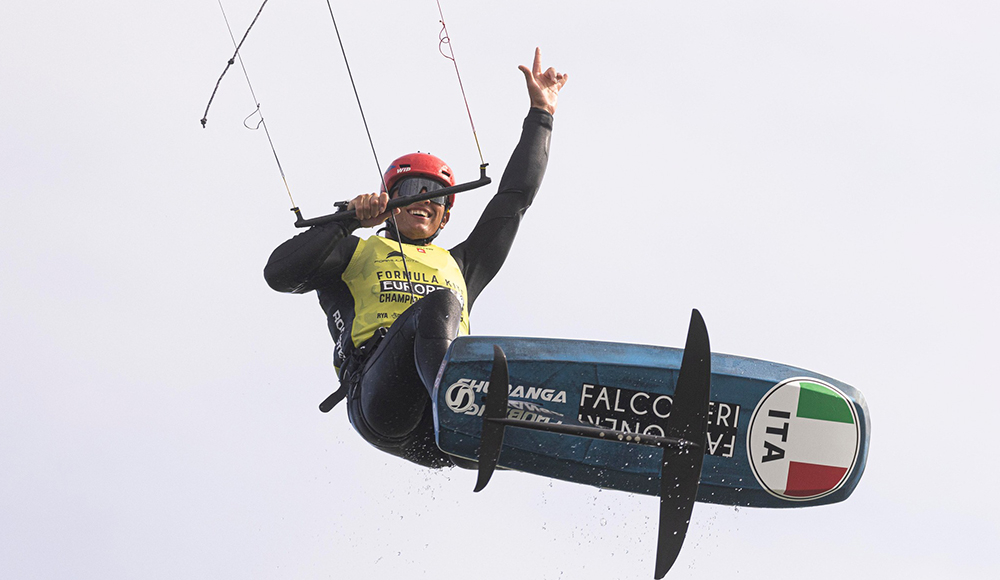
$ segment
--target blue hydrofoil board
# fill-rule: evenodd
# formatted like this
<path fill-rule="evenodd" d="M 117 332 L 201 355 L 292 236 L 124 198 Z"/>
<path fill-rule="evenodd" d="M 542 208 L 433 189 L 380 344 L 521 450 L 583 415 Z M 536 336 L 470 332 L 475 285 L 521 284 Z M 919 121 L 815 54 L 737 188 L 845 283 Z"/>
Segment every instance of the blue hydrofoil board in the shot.
<path fill-rule="evenodd" d="M 577 437 L 525 428 L 504 428 L 498 466 L 602 488 L 660 496 L 663 449 L 629 443 L 646 436 L 669 437 L 674 396 L 684 351 L 680 349 L 628 344 L 532 338 L 466 336 L 453 341 L 434 396 L 438 446 L 447 453 L 478 461 L 486 397 L 497 345 L 505 356 L 509 375 L 506 417 L 520 421 L 601 428 L 606 434 L 599 437 Z M 761 507 L 796 507 L 844 501 L 857 485 L 866 464 L 870 426 L 867 406 L 861 392 L 840 381 L 803 369 L 755 359 L 712 353 L 709 404 L 697 500 L 720 504 Z"/>

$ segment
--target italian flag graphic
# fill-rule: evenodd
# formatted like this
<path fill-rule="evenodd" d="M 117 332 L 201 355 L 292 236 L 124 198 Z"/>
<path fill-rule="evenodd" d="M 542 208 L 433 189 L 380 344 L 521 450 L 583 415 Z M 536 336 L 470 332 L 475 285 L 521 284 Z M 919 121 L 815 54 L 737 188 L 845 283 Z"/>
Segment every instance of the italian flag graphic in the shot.
<path fill-rule="evenodd" d="M 838 489 L 853 468 L 858 456 L 860 434 L 857 415 L 849 399 L 835 387 L 816 379 L 797 378 L 784 381 L 771 389 L 758 405 L 751 420 L 748 436 L 748 452 L 755 476 L 760 484 L 773 495 L 794 501 L 802 501 L 822 496 Z"/>

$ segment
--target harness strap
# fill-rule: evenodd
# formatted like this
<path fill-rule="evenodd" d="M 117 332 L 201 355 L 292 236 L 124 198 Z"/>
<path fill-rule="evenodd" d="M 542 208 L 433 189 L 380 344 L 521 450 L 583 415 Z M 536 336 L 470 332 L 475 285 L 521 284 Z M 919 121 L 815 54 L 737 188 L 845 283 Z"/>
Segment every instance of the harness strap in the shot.
<path fill-rule="evenodd" d="M 370 339 L 352 351 L 344 365 L 341 375 L 339 388 L 320 403 L 319 410 L 324 413 L 328 413 L 338 404 L 360 383 L 366 362 L 376 350 L 379 344 L 388 332 L 388 328 L 380 327 Z"/>

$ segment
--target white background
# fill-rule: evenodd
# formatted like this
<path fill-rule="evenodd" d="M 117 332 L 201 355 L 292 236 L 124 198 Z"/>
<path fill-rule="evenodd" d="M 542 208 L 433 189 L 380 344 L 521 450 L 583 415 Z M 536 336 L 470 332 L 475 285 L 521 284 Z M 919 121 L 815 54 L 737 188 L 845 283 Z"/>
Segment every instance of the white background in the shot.
<path fill-rule="evenodd" d="M 681 346 L 691 307 L 705 314 L 715 351 L 784 362 L 836 377 L 864 392 L 872 415 L 868 469 L 853 496 L 842 504 L 801 510 L 756 510 L 697 504 L 688 540 L 669 578 L 994 578 L 1000 569 L 990 550 L 1000 539 L 994 416 L 1000 403 L 995 379 L 1000 183 L 1000 9 L 995 2 L 639 2 L 447 0 L 443 7 L 484 153 L 497 182 L 528 106 L 520 71 L 539 44 L 546 64 L 571 74 L 557 113 L 548 175 L 503 271 L 475 304 L 473 333 L 562 337 Z M 272 248 L 295 233 L 289 200 L 263 133 L 242 128 L 255 105 L 238 67 L 224 78 L 204 130 L 198 120 L 233 46 L 215 1 L 87 2 L 4 0 L 0 21 L 0 577 L 17 579 L 650 578 L 655 552 L 656 500 L 502 472 L 484 493 L 472 494 L 473 472 L 432 472 L 375 451 L 350 429 L 343 406 L 324 416 L 315 406 L 336 387 L 326 323 L 313 296 L 282 296 L 267 289 L 260 272 Z M 332 212 L 332 202 L 377 188 L 378 175 L 324 2 L 271 1 L 241 51 L 296 201 L 307 216 Z M 479 161 L 453 67 L 437 52 L 438 17 L 433 1 L 336 2 L 334 7 L 381 163 L 416 149 L 448 159 L 462 182 L 477 178 Z M 464 239 L 495 186 L 461 196 L 441 243 L 449 247 Z M 229 0 L 225 6 L 238 39 L 260 6 L 255 1 Z"/>

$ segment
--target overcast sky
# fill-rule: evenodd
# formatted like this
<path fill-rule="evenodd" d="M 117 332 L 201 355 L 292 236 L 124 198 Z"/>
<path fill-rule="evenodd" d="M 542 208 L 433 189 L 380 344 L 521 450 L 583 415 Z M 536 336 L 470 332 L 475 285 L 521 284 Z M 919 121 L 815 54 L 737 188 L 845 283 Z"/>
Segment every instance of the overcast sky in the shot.
<path fill-rule="evenodd" d="M 867 470 L 853 496 L 844 503 L 808 509 L 761 510 L 697 504 L 686 545 L 668 578 L 994 578 L 1000 571 L 996 556 L 982 548 L 1000 543 L 995 424 L 1000 231 L 1000 4 L 985 1 L 643 2 L 444 0 L 443 6 L 484 155 L 498 182 L 528 107 L 520 65 L 541 45 L 544 62 L 570 74 L 556 117 L 548 174 L 503 270 L 475 304 L 473 333 L 575 338 L 681 347 L 691 307 L 702 310 L 716 351 L 802 366 L 852 384 L 867 397 L 873 427 Z M 260 275 L 271 249 L 295 233 L 290 204 L 265 136 L 242 125 L 256 105 L 238 68 L 223 79 L 204 130 L 197 121 L 233 48 L 217 1 L 95 2 L 5 0 L 0 16 L 0 543 L 0 577 L 21 579 L 534 578 L 652 578 L 655 552 L 656 500 L 503 471 L 478 495 L 471 471 L 432 472 L 376 451 L 351 429 L 343 406 L 324 416 L 315 406 L 336 387 L 330 337 L 315 297 L 274 294 Z M 295 200 L 308 217 L 331 212 L 333 202 L 376 189 L 379 177 L 324 1 L 273 1 L 265 8 L 242 53 Z M 447 159 L 463 182 L 477 178 L 479 158 L 452 64 L 438 54 L 438 12 L 433 0 L 333 3 L 381 165 L 415 149 Z M 441 245 L 461 242 L 496 186 L 461 195 Z M 258 0 L 225 0 L 238 39 L 259 7 Z"/>

